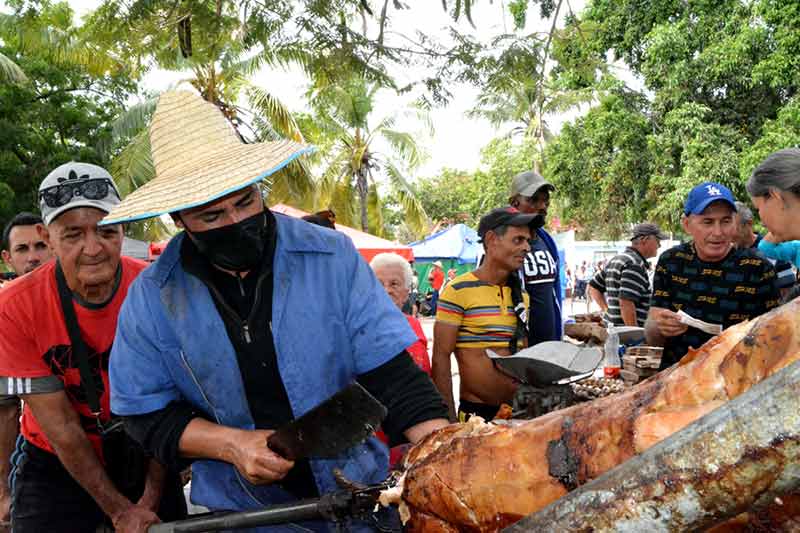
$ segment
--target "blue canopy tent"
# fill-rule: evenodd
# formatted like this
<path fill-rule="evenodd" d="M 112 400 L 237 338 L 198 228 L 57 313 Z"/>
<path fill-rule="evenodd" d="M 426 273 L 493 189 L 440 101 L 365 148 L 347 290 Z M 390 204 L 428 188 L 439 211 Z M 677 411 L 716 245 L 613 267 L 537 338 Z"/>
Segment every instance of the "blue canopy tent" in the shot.
<path fill-rule="evenodd" d="M 414 254 L 415 262 L 415 269 L 418 273 L 420 285 L 420 293 L 425 294 L 430 288 L 427 278 L 433 262 L 441 261 L 445 273 L 450 269 L 454 269 L 457 275 L 474 269 L 481 245 L 476 231 L 464 224 L 456 224 L 419 241 L 409 244 Z"/>

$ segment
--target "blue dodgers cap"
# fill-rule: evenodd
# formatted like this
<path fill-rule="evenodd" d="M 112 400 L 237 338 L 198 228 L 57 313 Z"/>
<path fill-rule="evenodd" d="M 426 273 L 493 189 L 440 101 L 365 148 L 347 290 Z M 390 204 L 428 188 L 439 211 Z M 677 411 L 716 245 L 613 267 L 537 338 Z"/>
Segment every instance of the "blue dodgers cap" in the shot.
<path fill-rule="evenodd" d="M 728 203 L 734 212 L 736 211 L 735 198 L 732 192 L 725 186 L 719 183 L 713 182 L 705 182 L 694 187 L 690 192 L 687 198 L 684 208 L 685 215 L 696 215 L 700 214 L 712 203 L 718 201 L 723 201 Z"/>

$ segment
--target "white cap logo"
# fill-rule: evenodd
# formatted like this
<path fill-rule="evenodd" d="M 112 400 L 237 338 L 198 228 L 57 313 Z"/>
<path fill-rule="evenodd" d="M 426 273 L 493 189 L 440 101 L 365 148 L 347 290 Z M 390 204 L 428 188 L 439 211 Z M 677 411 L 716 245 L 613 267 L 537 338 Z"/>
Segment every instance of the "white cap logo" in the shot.
<path fill-rule="evenodd" d="M 722 194 L 719 188 L 713 185 L 706 185 L 707 191 L 710 196 L 721 196 Z"/>

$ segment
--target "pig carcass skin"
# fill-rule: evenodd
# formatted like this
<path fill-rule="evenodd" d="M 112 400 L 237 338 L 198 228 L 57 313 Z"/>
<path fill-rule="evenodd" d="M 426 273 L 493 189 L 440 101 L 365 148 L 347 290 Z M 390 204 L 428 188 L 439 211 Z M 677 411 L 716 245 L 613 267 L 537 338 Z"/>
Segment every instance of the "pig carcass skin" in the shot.
<path fill-rule="evenodd" d="M 385 495 L 382 503 L 398 503 L 408 532 L 497 531 L 544 507 L 574 489 L 647 449 L 800 358 L 800 298 L 752 321 L 733 326 L 698 349 L 692 351 L 677 365 L 622 393 L 552 413 L 529 421 L 493 424 L 474 418 L 465 424 L 454 424 L 431 434 L 408 453 L 402 486 Z"/>

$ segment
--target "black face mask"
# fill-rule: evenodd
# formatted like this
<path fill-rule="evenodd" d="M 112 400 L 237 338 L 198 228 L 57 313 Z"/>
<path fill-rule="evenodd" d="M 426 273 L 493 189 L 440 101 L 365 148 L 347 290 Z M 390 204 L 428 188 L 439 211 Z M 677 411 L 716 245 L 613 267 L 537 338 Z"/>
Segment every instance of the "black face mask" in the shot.
<path fill-rule="evenodd" d="M 231 225 L 200 232 L 191 232 L 187 229 L 199 251 L 208 258 L 211 263 L 221 268 L 237 272 L 251 271 L 259 266 L 264 253 L 267 220 L 266 213 L 262 212 Z"/>

